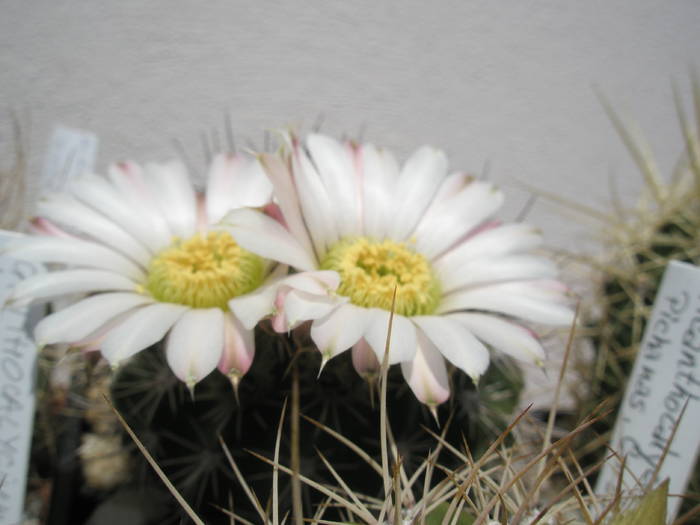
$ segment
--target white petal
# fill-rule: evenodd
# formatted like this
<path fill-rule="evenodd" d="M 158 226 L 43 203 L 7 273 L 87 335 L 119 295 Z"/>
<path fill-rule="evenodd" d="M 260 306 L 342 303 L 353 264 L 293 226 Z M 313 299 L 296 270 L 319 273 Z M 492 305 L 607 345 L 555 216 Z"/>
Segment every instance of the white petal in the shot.
<path fill-rule="evenodd" d="M 545 354 L 542 346 L 532 332 L 524 327 L 492 315 L 475 313 L 459 313 L 448 316 L 464 324 L 475 336 L 498 350 L 520 360 L 535 364 L 539 364 L 544 360 Z"/>
<path fill-rule="evenodd" d="M 458 271 L 466 262 L 476 258 L 496 257 L 531 250 L 539 246 L 542 242 L 542 237 L 538 230 L 526 224 L 509 224 L 485 230 L 466 240 L 442 256 L 433 263 L 436 270 L 447 275 Z"/>
<path fill-rule="evenodd" d="M 62 342 L 75 342 L 87 337 L 113 318 L 124 312 L 153 301 L 150 297 L 144 295 L 132 293 L 105 293 L 89 297 L 42 319 L 36 326 L 34 330 L 34 337 L 36 342 L 40 346 Z"/>
<path fill-rule="evenodd" d="M 252 329 L 260 319 L 275 314 L 280 305 L 276 305 L 280 288 L 294 289 L 318 295 L 329 296 L 337 289 L 340 279 L 337 273 L 332 271 L 301 272 L 287 276 L 278 276 L 268 280 L 262 287 L 248 294 L 234 298 L 229 303 L 229 307 L 247 329 Z M 287 331 L 286 326 L 281 331 Z"/>
<path fill-rule="evenodd" d="M 314 321 L 311 327 L 311 337 L 325 359 L 329 359 L 350 348 L 362 337 L 370 321 L 370 310 L 350 304 L 345 304 L 338 307 L 324 318 Z"/>
<path fill-rule="evenodd" d="M 94 243 L 77 239 L 53 237 L 27 237 L 12 241 L 3 248 L 3 252 L 7 253 L 17 258 L 34 262 L 66 264 L 81 267 L 91 267 L 110 271 L 121 274 L 138 281 L 146 279 L 144 270 L 128 259 L 110 248 Z"/>
<path fill-rule="evenodd" d="M 193 309 L 186 312 L 176 323 L 169 334 L 166 346 L 166 355 L 168 364 L 178 378 L 190 386 L 200 381 L 216 368 L 222 354 L 224 342 L 224 312 L 218 308 L 209 309 Z"/>
<path fill-rule="evenodd" d="M 118 365 L 124 360 L 144 349 L 160 341 L 174 324 L 190 308 L 186 306 L 169 303 L 155 303 L 138 309 L 110 332 L 105 339 L 102 345 L 101 352 L 105 359 L 114 366 Z"/>
<path fill-rule="evenodd" d="M 414 357 L 416 350 L 416 331 L 414 325 L 406 317 L 396 314 L 393 319 L 390 344 L 389 365 L 410 360 Z M 370 322 L 364 336 L 367 342 L 375 352 L 380 363 L 382 362 L 387 340 L 390 312 L 385 310 L 373 308 L 370 311 Z"/>
<path fill-rule="evenodd" d="M 355 369 L 360 376 L 367 380 L 373 379 L 380 370 L 381 366 L 377 359 L 376 355 L 363 336 L 353 346 L 351 350 L 352 354 L 352 362 Z"/>
<path fill-rule="evenodd" d="M 436 313 L 442 313 L 461 310 L 481 310 L 498 312 L 533 322 L 552 325 L 567 326 L 571 325 L 574 317 L 573 312 L 564 302 L 564 296 L 558 291 L 548 286 L 549 281 L 534 281 L 528 282 L 500 283 L 452 293 L 444 297 Z"/>
<path fill-rule="evenodd" d="M 402 240 L 410 236 L 432 199 L 447 173 L 447 161 L 443 152 L 430 147 L 424 146 L 416 151 L 406 162 L 401 172 L 395 192 L 395 196 L 392 208 L 396 211 L 391 215 L 391 223 L 388 228 L 390 238 Z"/>
<path fill-rule="evenodd" d="M 147 210 L 151 213 L 141 213 L 148 222 L 149 235 L 153 240 L 152 248 L 157 249 L 169 245 L 174 234 L 167 222 L 164 215 L 159 212 L 160 206 L 149 181 L 143 169 L 137 164 L 130 162 L 120 162 L 109 167 L 109 178 L 114 186 L 134 210 Z"/>
<path fill-rule="evenodd" d="M 411 319 L 442 354 L 446 358 L 454 365 L 462 370 L 476 382 L 489 366 L 489 354 L 487 349 L 464 325 L 453 319 L 435 316 L 416 316 Z"/>
<path fill-rule="evenodd" d="M 304 221 L 312 239 L 316 253 L 319 257 L 326 252 L 329 246 L 338 241 L 339 237 L 336 215 L 337 209 L 333 208 L 334 203 L 330 198 L 322 180 L 315 168 L 304 151 L 297 144 L 292 153 L 292 165 L 296 190 L 304 217 Z"/>
<path fill-rule="evenodd" d="M 399 177 L 399 166 L 391 153 L 385 150 L 379 150 L 371 144 L 364 144 L 359 151 L 362 168 L 362 196 L 364 227 L 364 233 L 368 236 L 375 239 L 383 239 L 390 221 L 390 217 L 395 212 L 392 208 L 393 196 L 397 189 L 397 181 Z"/>
<path fill-rule="evenodd" d="M 327 136 L 316 134 L 310 134 L 307 139 L 308 150 L 323 182 L 334 210 L 339 237 L 358 235 L 362 233 L 359 195 L 360 181 L 354 153 L 350 144 L 343 144 Z"/>
<path fill-rule="evenodd" d="M 475 180 L 473 176 L 462 172 L 450 173 L 443 181 L 435 194 L 433 199 L 426 211 L 424 215 L 425 216 L 439 211 L 445 203 L 463 191 L 468 185 L 472 184 Z"/>
<path fill-rule="evenodd" d="M 319 319 L 325 316 L 342 304 L 348 299 L 334 296 L 322 295 L 291 289 L 285 296 L 283 312 L 287 323 L 287 330 L 290 330 L 297 326 L 304 321 Z"/>
<path fill-rule="evenodd" d="M 143 266 L 147 265 L 151 257 L 151 251 L 143 244 L 112 221 L 100 213 L 74 198 L 67 195 L 55 195 L 48 199 L 41 200 L 38 205 L 38 215 L 63 226 L 89 236 L 94 239 L 114 248 L 138 262 Z"/>
<path fill-rule="evenodd" d="M 215 156 L 210 167 L 209 172 L 206 195 L 206 209 L 209 223 L 215 223 L 222 219 L 228 211 L 242 207 L 261 207 L 270 202 L 272 191 L 272 185 L 257 159 L 249 159 L 241 155 L 233 154 L 220 154 Z"/>
<path fill-rule="evenodd" d="M 111 272 L 99 270 L 67 270 L 35 275 L 18 283 L 10 297 L 9 302 L 21 304 L 47 299 L 66 294 L 102 291 L 135 291 L 137 287 L 136 283 L 124 276 Z"/>
<path fill-rule="evenodd" d="M 414 233 L 417 250 L 430 258 L 434 257 L 445 251 L 457 241 L 492 215 L 503 203 L 503 194 L 492 185 L 484 182 L 475 181 L 465 187 L 461 192 L 450 199 L 444 200 L 438 208 L 434 208 L 423 217 Z"/>
<path fill-rule="evenodd" d="M 228 304 L 229 307 L 236 317 L 247 330 L 252 330 L 260 320 L 271 315 L 275 312 L 275 300 L 277 293 L 277 288 L 274 286 L 264 286 L 250 293 L 232 299 Z"/>
<path fill-rule="evenodd" d="M 150 186 L 151 192 L 169 226 L 171 233 L 185 240 L 195 234 L 197 220 L 196 211 L 196 198 L 194 190 L 184 165 L 179 162 L 171 162 L 166 164 L 150 164 L 146 166 L 146 179 Z"/>
<path fill-rule="evenodd" d="M 289 265 L 300 270 L 316 270 L 316 262 L 312 253 L 307 252 L 291 234 L 280 223 L 258 211 L 250 209 L 238 209 L 228 213 L 218 227 L 229 232 L 242 247 L 265 258 L 281 262 Z"/>
<path fill-rule="evenodd" d="M 142 209 L 131 206 L 116 189 L 104 179 L 95 175 L 80 177 L 69 185 L 69 190 L 82 202 L 112 220 L 117 225 L 150 249 L 155 250 L 161 247 L 158 243 L 162 241 L 151 229 L 143 226 L 151 223 L 150 215 L 161 211 L 154 209 Z"/>
<path fill-rule="evenodd" d="M 416 333 L 417 345 L 416 354 L 412 361 L 401 362 L 401 368 L 406 381 L 419 401 L 430 406 L 436 406 L 447 400 L 450 394 L 448 375 L 444 360 L 440 352 L 419 329 Z"/>
<path fill-rule="evenodd" d="M 291 173 L 284 161 L 277 156 L 266 154 L 261 154 L 259 159 L 274 188 L 274 194 L 289 230 L 297 241 L 306 251 L 311 252 L 313 251 L 311 240 L 309 237 L 302 215 L 298 196 Z"/>
<path fill-rule="evenodd" d="M 239 377 L 245 374 L 250 368 L 254 359 L 255 351 L 254 332 L 245 328 L 231 313 L 226 313 L 224 319 L 224 340 L 222 354 L 217 366 L 222 373 Z"/>
<path fill-rule="evenodd" d="M 462 287 L 480 285 L 502 281 L 554 278 L 558 272 L 556 265 L 546 258 L 527 255 L 515 255 L 496 258 L 481 258 L 468 261 L 457 271 L 447 275 L 438 270 L 437 274 L 442 286 L 442 291 L 446 294 Z"/>

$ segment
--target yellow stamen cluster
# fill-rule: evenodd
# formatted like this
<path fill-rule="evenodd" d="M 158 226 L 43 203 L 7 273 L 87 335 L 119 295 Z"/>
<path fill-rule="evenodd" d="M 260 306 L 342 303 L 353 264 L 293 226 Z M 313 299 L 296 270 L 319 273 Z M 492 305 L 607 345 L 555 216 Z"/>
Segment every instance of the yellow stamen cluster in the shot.
<path fill-rule="evenodd" d="M 241 248 L 227 232 L 211 232 L 205 235 L 196 235 L 184 241 L 175 240 L 172 245 L 161 252 L 151 260 L 145 287 L 156 300 L 186 305 L 196 308 L 205 308 L 218 307 L 224 310 L 228 310 L 227 302 L 234 297 L 250 292 L 259 286 L 264 278 L 265 264 L 262 258 Z"/>
<path fill-rule="evenodd" d="M 431 314 L 436 308 L 440 298 L 440 285 L 425 257 L 409 249 L 405 244 L 389 240 L 377 241 L 362 237 L 342 240 L 331 247 L 325 256 L 321 264 L 322 269 L 336 270 L 342 279 L 337 293 L 348 297 L 353 304 L 369 308 L 373 307 L 390 310 L 395 286 L 397 290 L 395 310 L 398 314 L 409 316 Z"/>

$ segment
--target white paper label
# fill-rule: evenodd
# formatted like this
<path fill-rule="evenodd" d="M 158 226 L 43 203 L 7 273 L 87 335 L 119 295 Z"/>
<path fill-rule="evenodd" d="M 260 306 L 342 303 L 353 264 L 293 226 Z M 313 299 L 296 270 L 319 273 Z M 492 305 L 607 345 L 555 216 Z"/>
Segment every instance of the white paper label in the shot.
<path fill-rule="evenodd" d="M 623 478 L 623 488 L 633 490 L 638 487 L 635 476 L 644 486 L 650 481 L 686 402 L 687 407 L 657 478 L 657 483 L 670 477 L 669 494 L 683 494 L 698 453 L 700 438 L 698 423 L 700 416 L 700 268 L 673 260 L 665 271 L 619 412 L 610 448 L 627 458 L 626 471 Z M 602 495 L 612 495 L 615 489 L 620 463 L 614 457 L 602 468 L 595 492 Z M 677 513 L 681 500 L 675 497 L 668 500 L 667 520 L 671 520 Z"/>
<path fill-rule="evenodd" d="M 56 126 L 51 137 L 43 168 L 41 182 L 41 192 L 58 191 L 64 188 L 67 181 L 83 174 L 92 172 L 96 158 L 98 141 L 96 136 L 92 133 L 81 130 L 69 128 L 62 126 Z"/>
<path fill-rule="evenodd" d="M 21 522 L 24 505 L 28 462 L 30 452 L 35 399 L 34 394 L 35 365 L 37 355 L 36 346 L 26 332 L 30 308 L 26 307 L 7 307 L 0 309 L 0 525 L 16 525 Z M 0 260 L 0 304 L 3 304 L 16 283 L 43 270 L 40 265 L 3 256 Z M 7 238 L 0 236 L 0 247 Z"/>

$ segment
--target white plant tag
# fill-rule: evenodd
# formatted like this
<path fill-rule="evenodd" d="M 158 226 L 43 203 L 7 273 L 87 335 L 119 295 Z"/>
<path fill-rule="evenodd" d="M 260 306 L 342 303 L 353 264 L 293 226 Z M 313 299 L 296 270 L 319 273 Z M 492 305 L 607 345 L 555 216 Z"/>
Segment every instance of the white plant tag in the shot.
<path fill-rule="evenodd" d="M 0 308 L 0 525 L 17 525 L 22 522 L 27 478 L 27 471 L 31 446 L 35 399 L 34 394 L 35 368 L 37 356 L 37 349 L 26 329 L 36 321 L 36 310 L 29 307 L 9 307 Z M 40 186 L 40 193 L 62 190 L 68 181 L 82 174 L 93 170 L 97 152 L 98 139 L 93 133 L 57 126 L 54 130 L 45 159 Z M 44 270 L 44 266 L 0 255 L 0 306 L 2 306 L 17 282 Z M 0 247 L 15 235 L 11 232 L 1 232 L 0 237 Z"/>
<path fill-rule="evenodd" d="M 94 168 L 97 153 L 98 139 L 94 134 L 86 131 L 56 125 L 52 134 L 44 163 L 40 184 L 40 192 L 45 193 L 51 191 L 59 191 L 63 189 L 68 181 L 85 173 L 90 173 Z"/>
<path fill-rule="evenodd" d="M 634 477 L 644 486 L 650 481 L 686 402 L 687 407 L 656 479 L 657 483 L 670 477 L 669 494 L 683 494 L 696 460 L 700 443 L 698 421 L 700 417 L 700 267 L 672 260 L 665 270 L 619 412 L 610 447 L 627 460 L 622 488 L 632 490 L 639 487 Z M 603 466 L 596 487 L 596 494 L 611 496 L 614 492 L 621 462 L 613 458 Z M 667 521 L 675 517 L 681 502 L 681 498 L 668 498 Z"/>
<path fill-rule="evenodd" d="M 30 307 L 9 307 L 0 308 L 0 525 L 16 525 L 21 523 L 24 505 L 28 462 L 30 452 L 35 399 L 34 394 L 35 368 L 37 353 L 36 346 L 27 333 L 26 328 L 30 321 Z M 0 259 L 0 306 L 4 303 L 16 283 L 21 280 L 44 270 L 40 265 L 3 256 Z M 0 235 L 0 247 L 10 238 L 5 235 Z"/>

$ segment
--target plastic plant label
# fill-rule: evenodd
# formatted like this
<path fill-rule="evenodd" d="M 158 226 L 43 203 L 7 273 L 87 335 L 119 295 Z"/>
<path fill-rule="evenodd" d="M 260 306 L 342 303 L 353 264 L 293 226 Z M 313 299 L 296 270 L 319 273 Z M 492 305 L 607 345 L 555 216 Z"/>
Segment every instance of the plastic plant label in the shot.
<path fill-rule="evenodd" d="M 623 490 L 647 488 L 670 440 L 669 448 L 656 477 L 656 483 L 669 477 L 668 493 L 683 494 L 696 460 L 700 442 L 698 423 L 700 416 L 700 267 L 672 260 L 666 269 L 637 356 L 619 412 L 611 443 L 611 449 L 627 459 L 623 482 Z M 620 466 L 620 460 L 611 458 L 602 468 L 596 487 L 596 493 L 603 495 L 614 495 Z M 667 521 L 675 517 L 681 502 L 680 497 L 668 500 Z"/>
<path fill-rule="evenodd" d="M 98 139 L 94 134 L 86 131 L 56 125 L 52 134 L 44 163 L 41 180 L 41 192 L 58 191 L 64 188 L 68 181 L 83 174 L 92 172 L 96 159 L 98 144 Z"/>
<path fill-rule="evenodd" d="M 0 525 L 16 525 L 21 523 L 23 510 L 35 404 L 34 391 L 35 367 L 37 355 L 36 346 L 27 333 L 26 326 L 31 323 L 31 307 L 6 306 L 0 309 Z M 40 265 L 3 256 L 0 259 L 0 306 L 4 304 L 15 283 L 44 270 Z M 0 248 L 10 236 L 3 234 L 0 238 Z"/>

